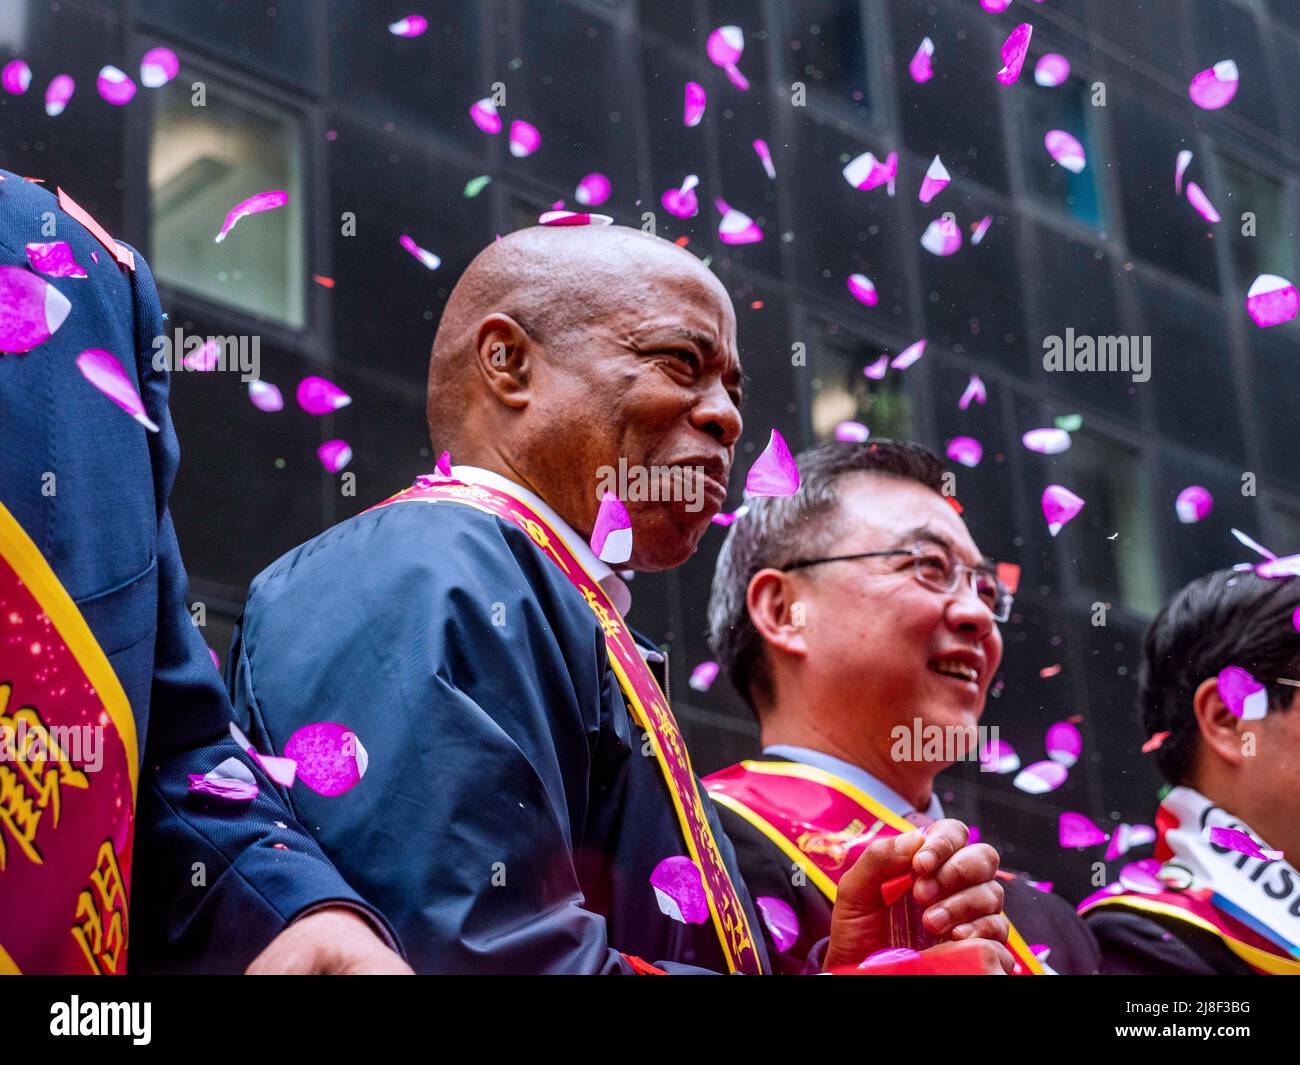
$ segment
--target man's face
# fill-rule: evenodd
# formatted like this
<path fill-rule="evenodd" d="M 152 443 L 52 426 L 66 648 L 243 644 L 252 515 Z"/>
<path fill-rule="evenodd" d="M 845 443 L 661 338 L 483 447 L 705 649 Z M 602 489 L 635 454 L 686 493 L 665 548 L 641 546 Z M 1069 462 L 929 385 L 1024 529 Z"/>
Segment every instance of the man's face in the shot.
<path fill-rule="evenodd" d="M 649 572 L 674 567 L 690 557 L 714 514 L 723 507 L 736 444 L 742 425 L 739 413 L 741 371 L 736 348 L 734 311 L 723 286 L 691 257 L 668 245 L 648 247 L 646 256 L 635 258 L 618 282 L 618 303 L 569 336 L 566 351 L 551 344 L 538 377 L 535 410 L 543 422 L 551 484 L 562 485 L 550 502 L 585 536 L 593 528 L 603 486 L 608 486 L 625 502 L 633 523 L 633 553 L 628 567 Z M 621 460 L 625 472 L 620 485 L 610 483 L 619 473 Z M 677 468 L 676 474 L 655 473 L 655 468 Z"/>
<path fill-rule="evenodd" d="M 989 609 L 976 597 L 966 574 L 955 592 L 945 594 L 922 585 L 916 578 L 912 556 L 898 556 L 829 563 L 799 570 L 796 598 L 804 603 L 806 658 L 802 667 L 836 718 L 819 726 L 838 732 L 840 745 L 849 751 L 869 737 L 880 741 L 895 724 L 911 727 L 917 717 L 927 726 L 975 726 L 982 713 L 990 683 L 1002 657 L 1002 637 Z M 917 482 L 873 474 L 856 474 L 840 480 L 840 501 L 833 521 L 837 536 L 814 558 L 911 548 L 918 542 L 929 552 L 973 567 L 982 559 L 963 521 L 943 497 Z"/>

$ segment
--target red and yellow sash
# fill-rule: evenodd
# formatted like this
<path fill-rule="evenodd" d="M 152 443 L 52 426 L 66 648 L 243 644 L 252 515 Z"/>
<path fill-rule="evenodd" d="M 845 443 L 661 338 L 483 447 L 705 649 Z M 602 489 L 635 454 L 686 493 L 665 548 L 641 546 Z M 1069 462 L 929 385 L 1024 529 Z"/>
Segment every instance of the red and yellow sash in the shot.
<path fill-rule="evenodd" d="M 453 481 L 415 485 L 370 509 L 408 502 L 459 503 L 496 516 L 521 528 L 570 581 L 595 615 L 603 631 L 609 658 L 636 724 L 647 732 L 674 804 L 690 856 L 702 874 L 712 920 L 730 971 L 757 975 L 763 971 L 748 920 L 713 837 L 679 728 L 655 679 L 643 659 L 623 619 L 604 592 L 547 522 L 522 502 L 496 489 Z"/>
<path fill-rule="evenodd" d="M 824 770 L 793 762 L 745 761 L 704 778 L 704 784 L 714 802 L 735 812 L 769 839 L 834 903 L 839 879 L 856 861 L 872 840 L 915 830 L 914 826 L 848 782 Z M 1013 926 L 1007 943 L 1016 960 L 1015 975 L 1043 974 L 1042 965 Z"/>
<path fill-rule="evenodd" d="M 134 718 L 123 689 L 81 614 L 41 554 L 8 510 L 0 503 L 0 916 L 0 973 L 121 974 L 126 970 L 129 889 L 138 765 Z M 99 769 L 94 770 L 87 743 L 97 745 Z"/>

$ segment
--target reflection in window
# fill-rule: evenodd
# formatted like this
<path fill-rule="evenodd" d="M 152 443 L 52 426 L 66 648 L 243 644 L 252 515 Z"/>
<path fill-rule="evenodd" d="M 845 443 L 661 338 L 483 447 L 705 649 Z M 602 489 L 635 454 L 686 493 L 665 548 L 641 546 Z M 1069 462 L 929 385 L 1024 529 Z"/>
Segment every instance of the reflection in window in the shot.
<path fill-rule="evenodd" d="M 177 79 L 158 91 L 149 168 L 151 203 L 151 265 L 160 282 L 209 301 L 297 328 L 304 325 L 304 247 L 301 120 L 292 113 L 205 75 L 206 105 L 192 106 L 190 85 Z M 288 191 L 287 206 L 243 219 L 221 244 L 214 242 L 229 209 L 256 193 L 276 189 Z"/>
<path fill-rule="evenodd" d="M 1071 562 L 1085 594 L 1144 616 L 1152 616 L 1160 605 L 1159 566 L 1155 555 L 1149 498 L 1139 454 L 1084 432 L 1074 434 L 1071 449 L 1064 453 L 1067 485 L 1085 486 L 1086 505 L 1060 538 L 1075 554 Z"/>
<path fill-rule="evenodd" d="M 808 352 L 808 360 L 812 375 L 811 421 L 814 438 L 820 442 L 834 436 L 836 426 L 845 421 L 856 421 L 867 426 L 874 437 L 909 438 L 912 434 L 912 402 L 902 389 L 902 374 L 892 370 L 881 380 L 871 380 L 864 375 L 863 368 L 885 354 L 884 349 L 831 323 L 820 323 L 815 326 Z"/>
<path fill-rule="evenodd" d="M 1055 88 L 1041 87 L 1030 83 L 1025 86 L 1022 118 L 1018 130 L 1027 187 L 1037 198 L 1061 207 L 1072 217 L 1097 228 L 1102 228 L 1102 212 L 1095 175 L 1104 162 L 1098 155 L 1098 141 L 1094 135 L 1090 89 L 1080 79 L 1072 78 Z M 1087 165 L 1077 175 L 1054 161 L 1045 146 L 1045 136 L 1051 130 L 1062 130 L 1076 138 L 1084 148 Z"/>
<path fill-rule="evenodd" d="M 870 115 L 870 102 L 866 56 L 866 39 L 857 4 L 833 0 L 803 0 L 797 4 L 780 5 L 785 18 L 782 39 L 787 56 L 787 68 L 791 79 L 804 82 L 815 92 L 821 92 L 842 106 L 849 105 L 860 119 Z"/>
<path fill-rule="evenodd" d="M 1280 183 L 1252 169 L 1229 155 L 1219 154 L 1225 202 L 1218 206 L 1225 219 L 1238 286 L 1248 286 L 1261 272 L 1293 277 L 1295 265 L 1293 250 L 1295 231 L 1287 210 L 1284 191 Z M 1246 211 L 1253 215 L 1253 220 L 1241 218 Z"/>

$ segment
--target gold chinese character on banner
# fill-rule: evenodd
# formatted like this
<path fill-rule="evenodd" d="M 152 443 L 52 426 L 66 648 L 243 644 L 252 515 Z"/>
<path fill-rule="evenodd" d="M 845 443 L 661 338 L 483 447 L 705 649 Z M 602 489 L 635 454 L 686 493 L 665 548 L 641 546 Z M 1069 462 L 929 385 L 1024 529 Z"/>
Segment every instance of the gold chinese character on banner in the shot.
<path fill-rule="evenodd" d="M 81 947 L 93 972 L 97 975 L 117 972 L 127 940 L 127 899 L 115 850 L 110 840 L 105 840 L 99 850 L 95 866 L 90 873 L 91 887 L 81 891 L 78 897 L 76 914 L 71 933 Z"/>

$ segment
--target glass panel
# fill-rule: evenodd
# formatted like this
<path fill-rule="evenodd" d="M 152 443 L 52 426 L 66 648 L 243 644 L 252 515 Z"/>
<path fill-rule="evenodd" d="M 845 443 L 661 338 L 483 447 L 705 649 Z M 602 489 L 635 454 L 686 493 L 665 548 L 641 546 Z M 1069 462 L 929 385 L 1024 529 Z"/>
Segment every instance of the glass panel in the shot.
<path fill-rule="evenodd" d="M 786 58 L 787 85 L 798 80 L 805 84 L 813 100 L 847 112 L 861 120 L 869 119 L 871 107 L 865 36 L 857 0 L 804 0 L 798 4 L 779 4 L 784 19 L 780 38 Z"/>
<path fill-rule="evenodd" d="M 1237 286 L 1245 290 L 1260 273 L 1271 273 L 1290 278 L 1295 276 L 1294 246 L 1296 239 L 1295 225 L 1289 215 L 1283 188 L 1279 182 L 1251 168 L 1231 156 L 1219 153 L 1223 182 L 1224 201 L 1219 208 L 1225 220 L 1224 230 L 1230 242 Z M 1254 214 L 1253 226 L 1243 234 L 1248 222 L 1241 221 L 1245 211 Z"/>
<path fill-rule="evenodd" d="M 901 373 L 893 372 L 878 382 L 864 377 L 863 368 L 884 354 L 899 354 L 833 323 L 813 318 L 808 350 L 808 367 L 811 372 L 811 422 L 815 441 L 833 438 L 836 425 L 845 420 L 858 421 L 868 426 L 873 436 L 896 438 L 912 438 L 912 402 L 903 389 Z"/>
<path fill-rule="evenodd" d="M 304 192 L 302 174 L 301 119 L 294 113 L 241 91 L 205 73 L 206 106 L 192 106 L 190 85 L 178 78 L 157 91 L 149 170 L 152 268 L 159 282 L 221 305 L 296 328 L 304 325 Z M 286 206 L 242 219 L 221 244 L 214 241 L 229 209 L 256 193 L 279 189 L 289 193 Z"/>
<path fill-rule="evenodd" d="M 1030 77 L 1020 97 L 1022 109 L 1017 131 L 1027 190 L 1041 202 L 1061 209 L 1077 220 L 1099 229 L 1104 228 L 1104 217 L 1095 175 L 1108 164 L 1100 154 L 1098 140 L 1093 131 L 1098 109 L 1091 104 L 1091 88 L 1080 79 L 1072 78 L 1056 88 L 1038 87 Z M 1084 148 L 1086 162 L 1082 171 L 1076 174 L 1054 161 L 1045 146 L 1044 137 L 1051 130 L 1061 130 L 1074 136 Z"/>

